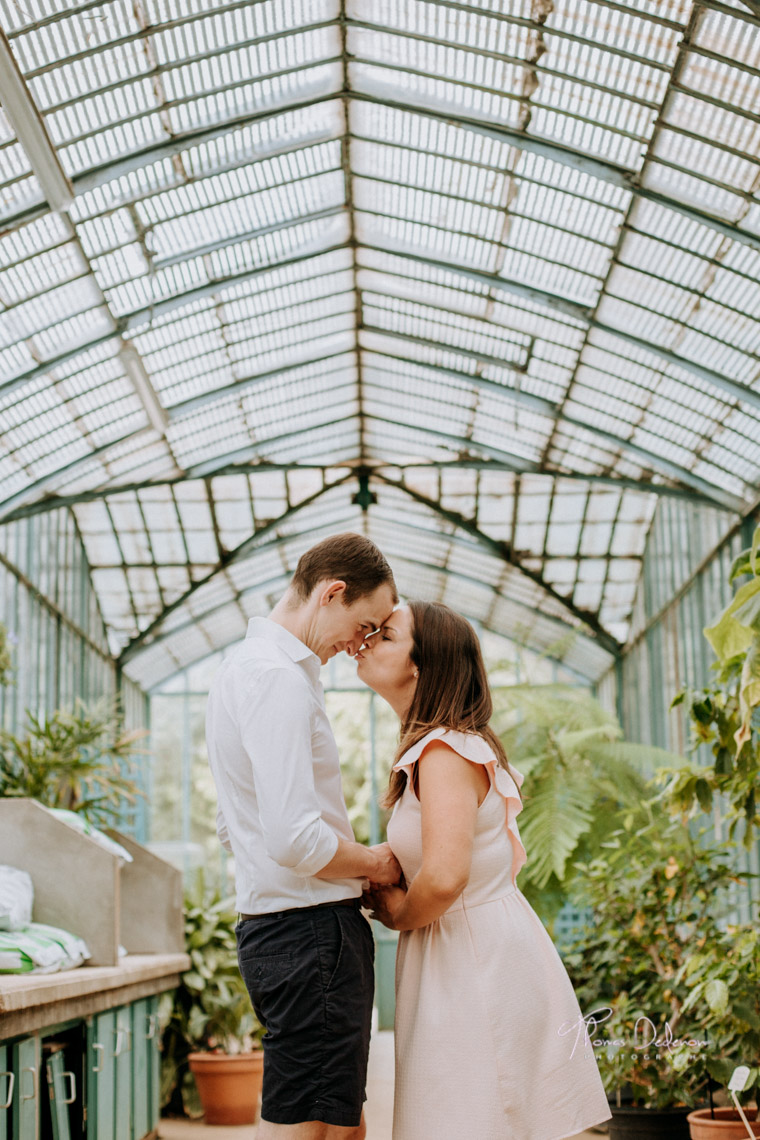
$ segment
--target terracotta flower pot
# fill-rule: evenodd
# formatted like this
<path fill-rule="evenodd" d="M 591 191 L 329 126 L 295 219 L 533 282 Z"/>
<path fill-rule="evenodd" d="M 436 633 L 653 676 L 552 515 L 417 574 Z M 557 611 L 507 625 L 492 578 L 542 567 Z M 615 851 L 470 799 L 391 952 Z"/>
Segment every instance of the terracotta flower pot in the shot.
<path fill-rule="evenodd" d="M 263 1051 L 258 1051 L 233 1055 L 221 1053 L 191 1053 L 188 1058 L 190 1069 L 193 1074 L 204 1111 L 205 1122 L 210 1125 L 237 1125 L 256 1122 L 263 1078 Z"/>
<path fill-rule="evenodd" d="M 748 1140 L 747 1130 L 736 1109 L 723 1107 L 714 1109 L 714 1120 L 708 1107 L 691 1112 L 688 1117 L 691 1140 Z M 757 1110 L 744 1108 L 744 1112 L 754 1136 L 760 1137 L 760 1122 L 757 1118 Z"/>

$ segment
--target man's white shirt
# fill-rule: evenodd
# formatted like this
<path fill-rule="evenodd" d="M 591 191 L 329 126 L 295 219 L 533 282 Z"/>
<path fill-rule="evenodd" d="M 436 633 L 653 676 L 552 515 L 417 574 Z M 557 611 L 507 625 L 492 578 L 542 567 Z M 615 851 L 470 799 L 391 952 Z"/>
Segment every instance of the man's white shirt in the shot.
<path fill-rule="evenodd" d="M 209 760 L 218 795 L 217 830 L 222 844 L 235 856 L 236 906 L 240 913 L 264 913 L 356 897 L 362 892 L 359 879 L 322 880 L 314 877 L 335 855 L 339 838 L 354 841 L 343 796 L 338 753 L 326 712 L 318 657 L 301 641 L 279 624 L 264 617 L 249 620 L 246 638 L 229 653 L 212 681 L 208 700 L 206 730 Z"/>

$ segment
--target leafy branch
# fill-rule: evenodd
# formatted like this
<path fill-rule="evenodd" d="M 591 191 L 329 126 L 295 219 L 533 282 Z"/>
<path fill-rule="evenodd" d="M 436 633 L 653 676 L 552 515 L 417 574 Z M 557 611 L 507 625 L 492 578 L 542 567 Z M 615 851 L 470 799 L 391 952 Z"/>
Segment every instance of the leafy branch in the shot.
<path fill-rule="evenodd" d="M 146 735 L 144 730 L 125 731 L 121 725 L 117 703 L 104 699 L 89 707 L 79 700 L 71 710 L 60 709 L 41 719 L 28 712 L 25 733 L 19 736 L 0 731 L 0 797 L 30 797 L 49 807 L 58 807 L 80 812 L 95 826 L 118 823 L 125 803 L 132 804 L 142 793 L 134 777 L 134 758 L 139 740 Z"/>

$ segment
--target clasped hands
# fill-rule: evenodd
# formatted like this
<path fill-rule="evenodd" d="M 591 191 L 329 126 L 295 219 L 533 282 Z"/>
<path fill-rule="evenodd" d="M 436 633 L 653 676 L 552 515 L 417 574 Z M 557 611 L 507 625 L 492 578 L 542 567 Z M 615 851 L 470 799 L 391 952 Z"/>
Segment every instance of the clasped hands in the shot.
<path fill-rule="evenodd" d="M 390 929 L 397 929 L 396 916 L 406 897 L 406 884 L 400 867 L 387 843 L 372 848 L 373 852 L 381 854 L 384 861 L 382 882 L 369 880 L 362 894 L 362 905 L 369 910 L 372 918 L 377 920 Z"/>

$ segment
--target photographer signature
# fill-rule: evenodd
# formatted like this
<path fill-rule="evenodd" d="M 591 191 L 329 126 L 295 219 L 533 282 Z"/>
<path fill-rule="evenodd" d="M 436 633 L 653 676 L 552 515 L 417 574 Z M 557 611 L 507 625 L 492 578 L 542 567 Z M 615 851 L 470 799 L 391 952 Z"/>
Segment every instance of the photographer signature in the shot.
<path fill-rule="evenodd" d="M 613 1010 L 609 1007 L 602 1007 L 585 1016 L 582 1015 L 575 1023 L 565 1022 L 558 1028 L 558 1034 L 563 1037 L 575 1032 L 575 1038 L 570 1056 L 574 1055 L 581 1039 L 583 1047 L 625 1046 L 629 1044 L 624 1038 L 602 1037 L 594 1037 L 594 1031 L 612 1016 Z M 668 1050 L 671 1054 L 680 1046 L 685 1046 L 691 1049 L 697 1049 L 707 1045 L 709 1041 L 692 1038 L 674 1038 L 669 1022 L 665 1022 L 664 1033 L 660 1034 L 657 1028 L 649 1018 L 642 1016 L 635 1021 L 632 1048 L 640 1052 L 651 1048 Z"/>

